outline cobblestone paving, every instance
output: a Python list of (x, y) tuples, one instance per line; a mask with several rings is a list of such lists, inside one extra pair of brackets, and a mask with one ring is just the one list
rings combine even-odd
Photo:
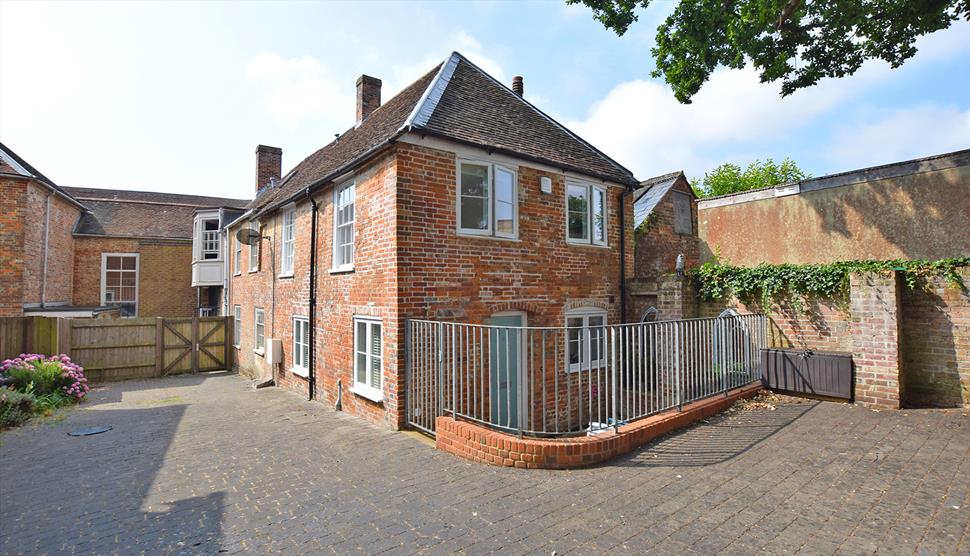
[[(0, 434), (0, 553), (299, 554), (451, 554), (592, 554), (835, 553), (970, 554), (970, 419), (961, 410), (877, 412), (839, 404), (806, 402), (719, 417), (671, 436), (606, 465), (577, 471), (531, 471), (475, 465), (436, 450), (412, 434), (386, 431), (279, 389), (253, 390), (238, 376), (224, 374), (110, 384), (60, 422), (36, 424)], [(66, 431), (93, 423), (113, 425), (109, 433), (82, 438), (67, 437)]]

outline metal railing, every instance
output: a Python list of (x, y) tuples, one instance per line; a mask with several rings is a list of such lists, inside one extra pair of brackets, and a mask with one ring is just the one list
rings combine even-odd
[(768, 345), (767, 318), (762, 314), (748, 314), (699, 319), (585, 327), (510, 327), (408, 319), (406, 326), (406, 397), (408, 424), (433, 434), (437, 416), (446, 414), (481, 423), (501, 431), (528, 436), (563, 436), (591, 434), (761, 380), (759, 351)]

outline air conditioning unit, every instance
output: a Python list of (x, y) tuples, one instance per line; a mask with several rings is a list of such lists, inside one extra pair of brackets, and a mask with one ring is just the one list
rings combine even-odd
[(283, 352), (281, 339), (269, 338), (266, 344), (265, 362), (272, 364), (279, 364), (282, 360)]

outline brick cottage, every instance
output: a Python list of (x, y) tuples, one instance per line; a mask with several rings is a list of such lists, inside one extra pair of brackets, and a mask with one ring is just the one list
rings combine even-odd
[[(237, 362), (242, 372), (341, 406), (343, 410), (393, 428), (404, 427), (404, 321), (410, 317), (517, 326), (564, 326), (567, 317), (600, 322), (626, 321), (623, 280), (633, 269), (633, 238), (627, 229), (633, 213), (628, 195), (637, 183), (628, 171), (523, 99), (521, 77), (508, 89), (456, 52), (449, 58), (386, 103), (380, 104), (380, 81), (364, 75), (357, 82), (357, 124), (282, 176), (279, 149), (261, 146), (257, 151), (256, 197), (247, 213), (229, 228), (232, 238), (230, 297), (236, 324)], [(250, 246), (238, 240), (248, 229), (260, 232)]]
[(138, 316), (188, 317), (196, 314), (199, 292), (193, 288), (193, 227), (196, 211), (227, 207), (237, 210), (249, 203), (243, 200), (161, 193), (58, 186), (5, 146), (0, 145), (0, 198), (4, 208), (0, 221), (0, 316), (40, 315), (73, 317)]

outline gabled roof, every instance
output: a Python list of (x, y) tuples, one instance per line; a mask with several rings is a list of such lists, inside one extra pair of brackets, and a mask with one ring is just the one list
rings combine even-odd
[(308, 157), (287, 174), (276, 187), (263, 189), (249, 207), (258, 213), (270, 210), (294, 199), (307, 188), (322, 185), (347, 172), (404, 134), (411, 131), (471, 145), (625, 185), (636, 185), (633, 174), (487, 74), (456, 51), (444, 62), (421, 77), (371, 114), (358, 126), (350, 129), (337, 139)]
[(685, 178), (683, 171), (677, 171), (644, 180), (634, 194), (634, 228), (639, 227), (643, 222), (648, 217), (679, 179)]
[(195, 212), (200, 208), (227, 207), (241, 210), (248, 204), (249, 200), (152, 192), (65, 187), (66, 191), (82, 201), (89, 210), (82, 215), (74, 229), (74, 234), (79, 235), (171, 239), (192, 239)]
[(80, 208), (85, 207), (63, 189), (41, 173), (6, 146), (0, 143), (0, 174), (14, 175), (30, 179), (52, 190), (66, 200)]

